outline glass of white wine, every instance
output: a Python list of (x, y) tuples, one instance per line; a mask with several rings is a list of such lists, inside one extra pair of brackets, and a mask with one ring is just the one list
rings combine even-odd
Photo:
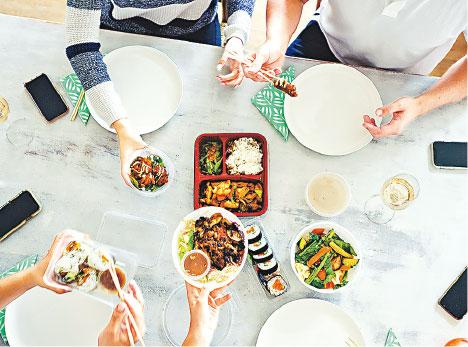
[(408, 207), (412, 201), (416, 199), (419, 193), (419, 184), (417, 179), (413, 175), (406, 173), (400, 173), (388, 179), (383, 185), (379, 194), (377, 194), (368, 199), (364, 208), (365, 213), (369, 220), (377, 224), (384, 224), (390, 221), (394, 216), (396, 210), (402, 210)]

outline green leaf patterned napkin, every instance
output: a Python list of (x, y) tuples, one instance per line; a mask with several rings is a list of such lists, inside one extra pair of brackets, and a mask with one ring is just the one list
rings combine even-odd
[[(272, 83), (270, 83), (251, 98), (251, 102), (282, 136), (286, 142), (289, 134), (289, 130), (286, 123), (284, 115), (284, 102), (285, 94), (277, 89), (273, 87)], [(295, 78), (295, 70), (294, 66), (290, 66), (279, 76), (285, 78), (289, 83)]]
[[(64, 89), (73, 105), (74, 107), (78, 100), (80, 94), (83, 88), (81, 83), (76, 74), (72, 73), (72, 74), (65, 76), (61, 81)], [(90, 117), (90, 113), (88, 108), (86, 102), (85, 98), (83, 98), (78, 111), (78, 115), (84, 125), (86, 125)]]
[(391, 328), (390, 328), (387, 334), (387, 335), (384, 347), (401, 347), (401, 346), (396, 336)]
[[(0, 279), (4, 278), (8, 276), (16, 273), (35, 265), (38, 259), (38, 255), (34, 255), (24, 259), (18, 263), (13, 267), (0, 275)], [(7, 344), (8, 343), (5, 330), (5, 309), (1, 309), (3, 310), (0, 310), (0, 336), (5, 344)]]

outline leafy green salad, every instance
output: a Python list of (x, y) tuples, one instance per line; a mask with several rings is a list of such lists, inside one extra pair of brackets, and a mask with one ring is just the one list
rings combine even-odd
[(295, 269), (300, 278), (307, 284), (319, 289), (337, 289), (344, 286), (348, 283), (348, 272), (357, 265), (359, 260), (355, 251), (350, 243), (346, 242), (337, 235), (333, 228), (327, 231), (325, 228), (316, 228), (311, 231), (304, 234), (299, 240), (296, 245), (295, 260)]

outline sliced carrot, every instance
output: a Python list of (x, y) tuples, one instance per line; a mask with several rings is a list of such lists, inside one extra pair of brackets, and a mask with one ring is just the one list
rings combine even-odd
[(317, 274), (317, 277), (322, 281), (324, 281), (326, 277), (326, 273), (325, 270), (321, 269)]
[(312, 233), (318, 235), (320, 235), (324, 233), (325, 229), (323, 228), (316, 228), (312, 230)]
[(329, 282), (325, 284), (325, 289), (332, 289), (334, 288), (334, 284), (333, 282)]
[(331, 249), (331, 248), (324, 246), (314, 255), (307, 261), (307, 265), (310, 267), (311, 267), (324, 255), (328, 253)]

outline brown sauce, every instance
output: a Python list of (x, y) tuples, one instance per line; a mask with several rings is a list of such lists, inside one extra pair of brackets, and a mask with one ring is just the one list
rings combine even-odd
[(208, 262), (205, 256), (204, 257), (201, 253), (195, 252), (190, 254), (185, 258), (184, 263), (184, 268), (186, 273), (190, 276), (196, 277), (202, 275), (207, 270), (208, 266)]
[[(103, 272), (102, 272), (99, 278), (100, 284), (106, 289), (110, 291), (116, 291), (116, 288), (110, 272), (111, 271), (107, 270)], [(126, 282), (126, 276), (125, 272), (121, 268), (116, 266), (115, 271), (121, 287), (122, 288), (125, 286)]]

